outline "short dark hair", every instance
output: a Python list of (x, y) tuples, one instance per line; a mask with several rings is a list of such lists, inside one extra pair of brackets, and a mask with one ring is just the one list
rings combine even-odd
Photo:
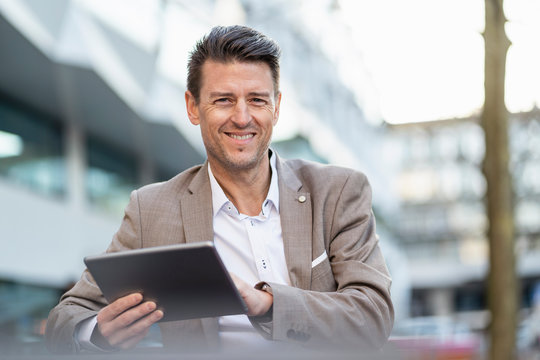
[(275, 93), (277, 94), (279, 90), (279, 60), (281, 53), (280, 47), (275, 41), (263, 34), (251, 28), (244, 26), (234, 25), (236, 26), (215, 26), (210, 32), (197, 42), (193, 50), (190, 54), (188, 65), (187, 88), (195, 98), (198, 104), (200, 94), (202, 71), (202, 67), (207, 60), (225, 63), (237, 61), (242, 62), (263, 62), (267, 64), (271, 71)]

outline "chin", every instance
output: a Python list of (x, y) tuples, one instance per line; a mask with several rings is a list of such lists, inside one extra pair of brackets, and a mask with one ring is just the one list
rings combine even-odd
[(229, 167), (234, 169), (241, 170), (245, 170), (255, 168), (259, 163), (259, 159), (254, 155), (249, 155), (245, 154), (248, 156), (231, 156), (226, 159), (226, 162)]
[(228, 163), (228, 167), (232, 169), (239, 170), (246, 170), (255, 168), (257, 166), (257, 162), (253, 160), (249, 160), (241, 161), (236, 160), (234, 161), (229, 161)]

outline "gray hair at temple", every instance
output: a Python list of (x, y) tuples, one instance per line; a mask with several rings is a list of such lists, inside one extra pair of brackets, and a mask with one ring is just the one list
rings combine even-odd
[(210, 32), (197, 42), (189, 57), (188, 66), (187, 88), (195, 98), (197, 104), (199, 100), (203, 64), (208, 60), (222, 63), (239, 62), (262, 62), (267, 64), (271, 71), (273, 82), (275, 95), (279, 94), (279, 60), (281, 53), (280, 47), (275, 41), (263, 34), (251, 28), (244, 26), (234, 25), (236, 26), (215, 26)]

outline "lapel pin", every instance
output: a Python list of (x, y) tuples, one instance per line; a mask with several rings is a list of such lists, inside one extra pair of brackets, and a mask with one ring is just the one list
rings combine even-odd
[(302, 195), (298, 197), (298, 201), (301, 203), (304, 203), (306, 201), (306, 197), (303, 195)]

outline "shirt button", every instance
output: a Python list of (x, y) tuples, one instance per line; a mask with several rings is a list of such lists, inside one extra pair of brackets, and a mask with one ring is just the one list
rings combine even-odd
[(301, 203), (304, 203), (306, 201), (306, 197), (303, 195), (302, 195), (298, 197), (298, 201)]

